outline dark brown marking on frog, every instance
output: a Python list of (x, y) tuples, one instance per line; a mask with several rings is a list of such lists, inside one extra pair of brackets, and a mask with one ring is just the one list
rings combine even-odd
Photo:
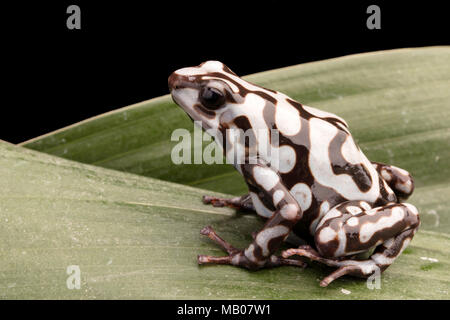
[(342, 127), (337, 124), (340, 123), (344, 128), (348, 128), (347, 124), (343, 121), (337, 118), (331, 117), (326, 117), (324, 118), (320, 118), (322, 119), (326, 121), (327, 121), (332, 124), (336, 127), (341, 130), (343, 130)]
[(334, 174), (339, 175), (344, 174), (348, 174), (352, 179), (359, 189), (363, 192), (367, 192), (371, 188), (372, 184), (372, 179), (370, 174), (368, 170), (364, 164), (354, 164), (350, 163), (346, 160), (342, 154), (342, 148), (348, 137), (350, 140), (350, 137), (345, 131), (339, 130), (335, 136), (331, 141), (329, 145), (328, 153)]
[(316, 118), (321, 119), (328, 122), (336, 127), (340, 130), (343, 130), (343, 128), (337, 124), (340, 123), (344, 128), (348, 128), (347, 124), (345, 122), (338, 118), (334, 117), (320, 117), (309, 112), (304, 108), (302, 104), (296, 101), (289, 98), (286, 100), (299, 111), (301, 115), (304, 119), (308, 120), (312, 118)]
[(315, 241), (314, 241), (316, 245), (317, 249), (322, 256), (326, 258), (333, 258), (339, 246), (339, 242), (337, 234), (334, 239), (330, 241), (325, 243), (321, 242), (318, 238), (318, 233), (316, 233), (314, 237)]
[(235, 74), (229, 67), (227, 67), (224, 63), (222, 68), (223, 70), (223, 71), (231, 74), (235, 76), (237, 76), (236, 72)]
[(379, 183), (380, 194), (378, 198), (374, 203), (374, 207), (378, 207), (383, 206), (390, 202), (398, 202), (398, 200), (395, 194), (396, 193), (389, 193), (386, 189), (382, 179), (381, 175), (378, 175)]
[(283, 235), (281, 236), (275, 237), (270, 239), (267, 244), (267, 245), (269, 252), (273, 252), (284, 242), (285, 238), (285, 236)]
[(248, 156), (248, 149), (253, 146), (249, 144), (252, 143), (256, 143), (256, 136), (254, 131), (249, 120), (246, 116), (238, 116), (240, 117), (236, 117), (233, 121), (237, 127), (243, 130), (244, 132), (244, 137), (241, 137), (244, 139), (243, 144), (245, 145), (246, 151), (246, 156)]
[[(258, 95), (262, 98), (273, 103), (274, 105), (277, 103), (277, 99), (274, 97), (270, 95), (265, 92), (258, 90), (250, 90), (246, 88), (241, 84), (230, 77), (222, 73), (218, 72), (214, 72), (207, 74), (208, 77), (212, 77), (226, 80), (234, 84), (238, 89), (241, 96), (244, 97), (248, 94), (251, 93)], [(270, 90), (260, 87), (270, 92), (276, 93), (272, 90)]]
[(262, 248), (254, 241), (253, 243), (254, 245), (254, 249), (253, 254), (257, 261), (261, 261), (265, 260), (265, 259), (262, 252)]

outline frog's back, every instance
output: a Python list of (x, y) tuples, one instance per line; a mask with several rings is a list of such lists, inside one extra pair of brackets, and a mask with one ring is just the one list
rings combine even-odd
[(378, 205), (397, 200), (395, 194), (380, 176), (374, 167), (354, 141), (346, 122), (336, 115), (303, 105), (290, 99), (286, 100), (299, 111), (301, 122), (301, 130), (295, 135), (291, 136), (281, 135), (280, 140), (280, 146), (289, 145), (295, 150), (295, 164), (290, 172), (281, 173), (282, 180), (291, 191), (304, 211), (304, 217), (300, 223), (312, 233), (317, 223), (324, 214), (337, 204), (350, 200), (361, 200)]

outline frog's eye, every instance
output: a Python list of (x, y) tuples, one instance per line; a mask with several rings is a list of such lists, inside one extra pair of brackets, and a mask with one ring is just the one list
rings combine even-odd
[(222, 92), (215, 88), (211, 87), (203, 87), (200, 92), (200, 96), (199, 96), (201, 104), (205, 107), (209, 109), (217, 109), (221, 107), (224, 103), (225, 102), (225, 98)]

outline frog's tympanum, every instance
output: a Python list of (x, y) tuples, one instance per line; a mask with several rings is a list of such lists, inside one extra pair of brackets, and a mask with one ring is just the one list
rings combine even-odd
[[(248, 186), (249, 194), (229, 199), (203, 196), (204, 203), (254, 211), (267, 220), (261, 231), (253, 234), (253, 242), (243, 250), (235, 248), (218, 236), (210, 226), (206, 227), (200, 231), (228, 251), (228, 256), (218, 257), (198, 255), (198, 264), (229, 264), (247, 268), (252, 270), (285, 265), (304, 267), (305, 263), (298, 259), (288, 258), (294, 255), (302, 256), (338, 269), (321, 281), (321, 286), (326, 286), (334, 280), (346, 274), (361, 277), (369, 277), (375, 273), (384, 271), (404, 250), (418, 229), (420, 222), (417, 209), (413, 205), (400, 202), (410, 196), (414, 188), (412, 176), (406, 171), (390, 165), (369, 161), (355, 142), (345, 121), (336, 115), (307, 106), (293, 100), (284, 94), (252, 84), (240, 78), (221, 62), (207, 61), (196, 67), (181, 68), (169, 76), (169, 87), (174, 100), (194, 121), (200, 121), (203, 129), (222, 133), (221, 138), (215, 137), (216, 142), (224, 148), (228, 129), (250, 130), (254, 134), (253, 145), (244, 142), (231, 148), (244, 150), (241, 154), (242, 161), (234, 161), (233, 165), (243, 176)], [(271, 157), (264, 153), (249, 154), (263, 141), (270, 141), (271, 132), (278, 132), (276, 157)], [(303, 240), (300, 247), (286, 250), (279, 256), (274, 254), (291, 233)], [(357, 253), (372, 252), (370, 256), (363, 259)]]

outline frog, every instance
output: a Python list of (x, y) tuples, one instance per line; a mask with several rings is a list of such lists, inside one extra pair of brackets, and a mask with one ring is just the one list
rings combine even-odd
[[(212, 264), (231, 265), (252, 270), (282, 266), (306, 267), (309, 261), (329, 266), (335, 270), (320, 281), (320, 286), (325, 287), (342, 276), (368, 278), (387, 269), (399, 256), (409, 244), (420, 225), (419, 211), (415, 206), (404, 201), (414, 192), (414, 181), (410, 173), (399, 167), (369, 160), (355, 141), (345, 120), (337, 115), (305, 105), (276, 90), (268, 89), (244, 80), (220, 61), (209, 60), (197, 66), (181, 68), (169, 75), (168, 84), (172, 99), (193, 120), (210, 133), (226, 154), (227, 132), (233, 129), (258, 132), (260, 137), (277, 133), (276, 157), (263, 152), (248, 152), (264, 146), (257, 144), (271, 143), (271, 139), (253, 139), (253, 145), (239, 139), (232, 142), (234, 148), (241, 150), (240, 157), (234, 157), (230, 161), (246, 182), (248, 194), (227, 198), (203, 195), (203, 204), (254, 212), (265, 220), (262, 230), (252, 233), (253, 240), (245, 249), (238, 249), (219, 236), (211, 226), (204, 227), (200, 233), (215, 242), (228, 253), (224, 256), (198, 255), (197, 260), (199, 265)], [(294, 244), (276, 255), (284, 243)]]

